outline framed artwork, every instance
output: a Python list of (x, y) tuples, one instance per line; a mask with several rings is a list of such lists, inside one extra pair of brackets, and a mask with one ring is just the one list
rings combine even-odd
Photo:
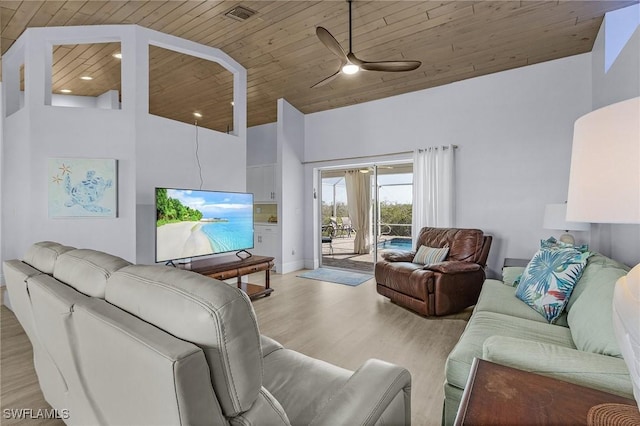
[(56, 158), (49, 158), (48, 163), (48, 209), (50, 218), (87, 217), (117, 217), (117, 160), (113, 159)]

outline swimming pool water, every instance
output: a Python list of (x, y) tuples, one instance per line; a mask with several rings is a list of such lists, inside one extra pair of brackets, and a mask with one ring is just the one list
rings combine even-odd
[(379, 249), (386, 249), (407, 250), (412, 250), (412, 243), (411, 239), (407, 238), (391, 238), (393, 239), (383, 241), (377, 244)]

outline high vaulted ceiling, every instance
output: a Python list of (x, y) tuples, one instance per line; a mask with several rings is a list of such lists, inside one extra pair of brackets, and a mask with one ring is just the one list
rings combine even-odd
[[(324, 26), (348, 51), (348, 5), (346, 1), (93, 1), (14, 1), (0, 0), (1, 49), (3, 54), (27, 27), (115, 24), (136, 24), (221, 49), (248, 69), (248, 122), (250, 126), (276, 121), (276, 100), (283, 97), (305, 114), (373, 100), (590, 51), (605, 13), (639, 2), (635, 0), (615, 1), (353, 1), (353, 51), (363, 60), (421, 60), (423, 65), (416, 70), (402, 73), (361, 72), (352, 76), (341, 76), (325, 86), (311, 89), (312, 85), (336, 71), (341, 63), (315, 36), (315, 27)], [(207, 127), (223, 130), (231, 125), (231, 80), (219, 66), (158, 48), (150, 48), (150, 109), (153, 113), (191, 123), (193, 111), (200, 111)], [(119, 88), (119, 67), (112, 56), (119, 46), (107, 44), (92, 46), (54, 46), (53, 92), (66, 88), (76, 94), (89, 94)], [(257, 13), (242, 22), (228, 17), (223, 14), (239, 4)], [(80, 81), (79, 77), (89, 72), (98, 77), (91, 82)]]

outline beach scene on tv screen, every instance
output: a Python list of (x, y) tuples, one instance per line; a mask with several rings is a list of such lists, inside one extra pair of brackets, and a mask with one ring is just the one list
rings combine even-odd
[(253, 194), (192, 190), (156, 188), (157, 229), (156, 234), (156, 258), (159, 262), (225, 252), (236, 251), (253, 247)]

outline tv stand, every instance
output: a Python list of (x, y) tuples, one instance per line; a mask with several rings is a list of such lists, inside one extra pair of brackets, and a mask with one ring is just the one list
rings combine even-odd
[[(254, 255), (248, 258), (240, 259), (234, 255), (229, 256), (215, 257), (191, 262), (191, 271), (216, 279), (223, 280), (237, 277), (237, 286), (245, 292), (249, 296), (251, 300), (264, 296), (268, 296), (274, 291), (270, 286), (270, 271), (274, 264), (274, 257), (258, 256)], [(247, 275), (265, 270), (265, 285), (263, 286), (242, 282), (241, 277)]]

